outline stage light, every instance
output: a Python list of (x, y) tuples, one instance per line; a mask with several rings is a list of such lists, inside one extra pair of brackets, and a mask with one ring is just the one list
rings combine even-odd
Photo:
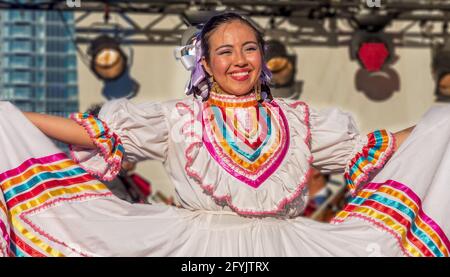
[(282, 87), (289, 87), (293, 85), (295, 76), (296, 68), (296, 56), (288, 54), (285, 46), (281, 42), (274, 40), (272, 40), (267, 42), (267, 51), (265, 57), (266, 62), (267, 66), (272, 73), (272, 85), (277, 88)]
[(432, 65), (433, 76), (436, 83), (435, 93), (437, 101), (450, 102), (450, 39), (445, 44), (436, 46), (433, 50), (433, 54)]
[(392, 15), (382, 15), (370, 13), (368, 14), (357, 14), (349, 21), (355, 30), (350, 47), (350, 53), (352, 60), (357, 60), (363, 68), (370, 72), (374, 72), (382, 70), (384, 66), (392, 61), (394, 57), (394, 49), (392, 41), (387, 35), (383, 33), (384, 28), (392, 21)]
[(356, 59), (360, 64), (363, 68), (370, 72), (373, 72), (382, 70), (384, 66), (388, 64), (392, 61), (394, 56), (394, 48), (391, 41), (383, 34), (378, 32), (374, 33), (363, 31), (356, 31), (353, 37), (351, 44), (351, 56), (353, 60)]
[(91, 57), (91, 69), (97, 77), (103, 80), (108, 81), (115, 80), (122, 76), (125, 71), (127, 67), (127, 57), (124, 53), (120, 47), (119, 41), (111, 37), (106, 35), (102, 35), (94, 39), (89, 48), (88, 53)]
[(300, 95), (303, 83), (295, 81), (296, 71), (296, 63), (297, 59), (296, 55), (290, 54), (288, 52), (285, 45), (281, 42), (277, 40), (271, 40), (267, 42), (265, 56), (265, 61), (268, 68), (272, 72), (272, 77), (270, 86), (272, 95), (275, 97), (297, 99)]

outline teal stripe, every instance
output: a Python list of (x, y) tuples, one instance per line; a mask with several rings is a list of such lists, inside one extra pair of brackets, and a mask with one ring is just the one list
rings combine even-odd
[(375, 143), (374, 147), (370, 148), (368, 152), (368, 157), (361, 157), (354, 163), (349, 172), (349, 177), (353, 176), (354, 173), (359, 169), (359, 165), (366, 159), (370, 162), (371, 162), (375, 159), (375, 155), (377, 151), (381, 148), (384, 142), (383, 137), (381, 133), (382, 132), (378, 130), (373, 132), (373, 133), (375, 137)]
[(374, 159), (375, 161), (375, 155), (381, 148), (384, 142), (383, 137), (380, 131), (378, 130), (373, 132), (375, 139), (375, 147), (369, 149), (367, 158), (371, 163)]
[(77, 167), (65, 171), (55, 172), (42, 172), (35, 176), (30, 179), (21, 185), (16, 186), (6, 192), (4, 192), (5, 200), (8, 201), (17, 195), (25, 191), (30, 190), (37, 184), (45, 181), (51, 179), (61, 179), (75, 176), (85, 174), (86, 172), (85, 170), (79, 167)]
[(96, 135), (100, 135), (105, 134), (105, 130), (102, 122), (97, 118), (93, 116), (94, 119), (100, 131), (100, 133)]
[[(370, 199), (378, 203), (387, 207), (392, 208), (396, 210), (409, 218), (412, 224), (410, 229), (414, 235), (428, 247), (437, 257), (445, 256), (434, 242), (427, 234), (427, 233), (417, 226), (415, 220), (416, 216), (415, 212), (401, 202), (391, 199), (385, 197), (377, 193), (373, 193), (368, 199)], [(355, 197), (351, 202), (351, 203), (359, 206), (363, 205), (366, 199), (359, 197)], [(389, 216), (388, 214), (385, 215)]]
[(13, 241), (10, 241), (10, 247), (12, 254), (13, 252), (16, 257), (26, 257), (28, 256), (23, 253), (25, 252), (22, 252), (18, 246), (17, 247)]
[(232, 139), (232, 137), (228, 135), (228, 130), (227, 132), (226, 124), (223, 120), (222, 114), (220, 110), (217, 106), (211, 106), (212, 109), (215, 115), (215, 118), (219, 125), (222, 126), (222, 134), (223, 136), (234, 151), (245, 157), (250, 161), (255, 161), (259, 157), (262, 150), (267, 143), (270, 139), (272, 132), (271, 123), (271, 119), (262, 107), (258, 106), (258, 110), (263, 114), (261, 116), (265, 117), (268, 131), (266, 137), (264, 141), (253, 154), (248, 153), (239, 148)]
[[(102, 122), (96, 117), (88, 113), (82, 113), (81, 115), (81, 119), (84, 120), (88, 120), (88, 118), (93, 118), (95, 122), (98, 127), (99, 131), (99, 134), (95, 134), (99, 136), (105, 133), (105, 129)], [(93, 126), (90, 127), (93, 128)]]
[(122, 144), (119, 144), (118, 146), (118, 150), (123, 153), (124, 153), (124, 149)]

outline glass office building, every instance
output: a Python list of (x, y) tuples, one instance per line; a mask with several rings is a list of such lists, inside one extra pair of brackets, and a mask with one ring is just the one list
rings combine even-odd
[[(66, 116), (79, 110), (78, 96), (76, 51), (72, 36), (75, 34), (73, 12), (60, 13), (53, 11), (36, 11), (2, 10), (0, 16), (0, 100), (10, 101), (22, 110), (27, 111), (41, 112), (55, 115)], [(64, 22), (61, 17), (65, 18)]]

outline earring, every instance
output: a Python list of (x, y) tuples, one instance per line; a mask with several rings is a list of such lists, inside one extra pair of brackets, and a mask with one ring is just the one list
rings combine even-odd
[(260, 83), (259, 79), (255, 85), (254, 90), (256, 98), (257, 101), (259, 102), (263, 100), (261, 93), (261, 81)]
[(215, 81), (212, 75), (211, 74), (208, 78), (208, 82), (210, 91), (215, 92), (216, 92), (216, 88)]
[(212, 87), (214, 82), (214, 79), (212, 75), (208, 77), (208, 83), (210, 87)]
[(272, 96), (270, 88), (266, 83), (262, 83), (261, 86), (261, 94), (263, 99), (266, 100), (272, 101), (273, 100), (273, 96)]
[(220, 87), (219, 87), (218, 83), (214, 80), (213, 76), (210, 76), (211, 90), (213, 92), (217, 94), (224, 94), (224, 93)]

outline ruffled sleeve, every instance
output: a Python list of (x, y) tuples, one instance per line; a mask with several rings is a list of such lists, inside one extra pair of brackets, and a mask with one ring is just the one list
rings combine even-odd
[(71, 145), (70, 147), (72, 158), (79, 163), (82, 168), (104, 180), (112, 180), (121, 169), (121, 162), (123, 158), (129, 161), (135, 162), (150, 159), (165, 161), (167, 153), (168, 143), (168, 123), (161, 103), (151, 102), (136, 105), (125, 99), (120, 99), (107, 102), (100, 111), (98, 117), (87, 114), (79, 113), (72, 114), (71, 118), (86, 129), (95, 145), (97, 149), (88, 149)]
[(313, 157), (313, 166), (317, 168), (324, 173), (344, 173), (344, 177), (348, 188), (353, 195), (359, 187), (370, 178), (371, 174), (383, 167), (392, 154), (395, 146), (395, 140), (393, 135), (389, 132), (385, 130), (378, 130), (365, 135), (360, 135), (355, 122), (351, 115), (336, 108), (332, 108), (318, 112), (313, 110), (311, 113), (311, 149)]

